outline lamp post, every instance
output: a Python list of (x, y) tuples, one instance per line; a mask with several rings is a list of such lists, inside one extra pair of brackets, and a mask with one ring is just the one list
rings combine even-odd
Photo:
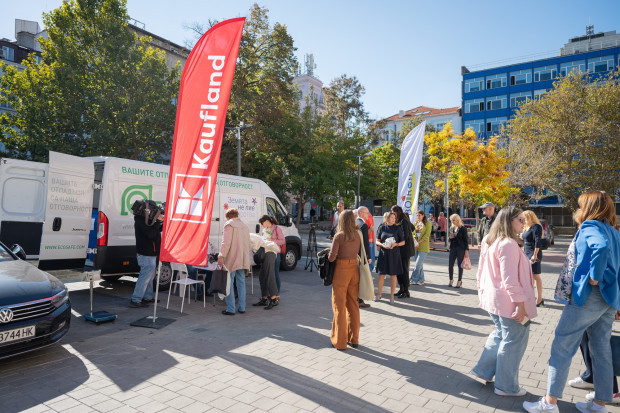
[(244, 124), (244, 122), (240, 122), (239, 126), (235, 127), (230, 126), (226, 126), (225, 129), (228, 130), (236, 129), (237, 141), (237, 175), (241, 177), (241, 139), (240, 130), (245, 129), (253, 126), (253, 124)]

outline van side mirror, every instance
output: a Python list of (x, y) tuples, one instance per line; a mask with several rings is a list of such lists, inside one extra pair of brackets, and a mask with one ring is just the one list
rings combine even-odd
[(26, 260), (27, 258), (26, 252), (23, 249), (19, 244), (14, 244), (13, 246), (12, 244), (11, 250), (16, 256), (22, 260)]

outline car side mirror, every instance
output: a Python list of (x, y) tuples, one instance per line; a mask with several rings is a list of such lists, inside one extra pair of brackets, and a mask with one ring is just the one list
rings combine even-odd
[(288, 215), (287, 214), (286, 221), (286, 226), (289, 227), (293, 225), (293, 220), (292, 216)]
[(18, 258), (22, 260), (26, 260), (27, 258), (26, 252), (24, 250), (19, 244), (14, 244), (13, 246), (12, 244), (11, 250)]

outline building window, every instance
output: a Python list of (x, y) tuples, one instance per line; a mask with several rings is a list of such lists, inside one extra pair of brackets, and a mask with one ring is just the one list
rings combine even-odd
[(550, 90), (552, 89), (537, 89), (539, 90), (534, 90), (534, 97), (532, 97), (536, 100), (539, 100), (542, 96)]
[(511, 94), (510, 97), (510, 106), (513, 107), (517, 107), (531, 99), (531, 92), (520, 92), (522, 93)]
[(484, 111), (485, 106), (484, 101), (484, 99), (475, 99), (473, 100), (466, 100), (465, 103), (465, 113), (474, 113)]
[(489, 110), (505, 109), (507, 106), (507, 100), (506, 95), (501, 95), (503, 96), (488, 97), (486, 103), (487, 101), (486, 109)]
[(9, 47), (3, 46), (2, 47), (2, 58), (9, 61), (14, 61), (14, 49)]
[(597, 58), (588, 59), (588, 71), (595, 73), (601, 72), (608, 71), (613, 69), (613, 56), (605, 56)]
[(479, 91), (484, 90), (484, 79), (485, 78), (481, 77), (479, 78), (469, 79), (465, 80), (465, 84), (464, 85), (465, 89), (464, 92), (466, 93)]
[(557, 66), (553, 65), (554, 66), (547, 66), (536, 68), (534, 70), (534, 82), (553, 80), (557, 77)]
[(511, 86), (530, 83), (532, 82), (532, 71), (529, 69), (525, 70), (523, 70), (512, 72), (510, 74), (510, 84)]
[(495, 118), (491, 118), (487, 119), (486, 126), (486, 131), (489, 132), (499, 132), (502, 127), (504, 126), (507, 121), (507, 117), (497, 117)]
[(486, 84), (486, 88), (489, 89), (504, 87), (506, 86), (506, 80), (507, 78), (506, 74), (499, 74), (497, 75), (491, 76), (487, 76)]
[(483, 131), (485, 122), (484, 119), (480, 119), (476, 120), (466, 121), (464, 124), (466, 131), (468, 128), (472, 128), (472, 130), (478, 135), (480, 135)]
[(585, 72), (585, 60), (581, 60), (579, 61), (575, 61), (561, 64), (560, 67), (560, 76), (564, 77), (566, 76), (572, 71), (577, 72), (575, 73), (581, 72)]
[(443, 129), (446, 124), (446, 122), (440, 122), (442, 123), (438, 123), (434, 126), (437, 131), (439, 131), (443, 130)]
[[(12, 109), (11, 105), (8, 103), (2, 100), (0, 100), (0, 108), (7, 109)], [(5, 92), (0, 92), (0, 95), (2, 95), (2, 97), (6, 97), (6, 96)]]

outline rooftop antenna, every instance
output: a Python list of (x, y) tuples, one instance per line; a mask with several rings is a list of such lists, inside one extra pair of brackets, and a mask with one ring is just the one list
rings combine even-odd
[(306, 74), (313, 76), (314, 74), (314, 70), (317, 66), (314, 62), (314, 58), (313, 54), (306, 54), (304, 58), (304, 63)]

